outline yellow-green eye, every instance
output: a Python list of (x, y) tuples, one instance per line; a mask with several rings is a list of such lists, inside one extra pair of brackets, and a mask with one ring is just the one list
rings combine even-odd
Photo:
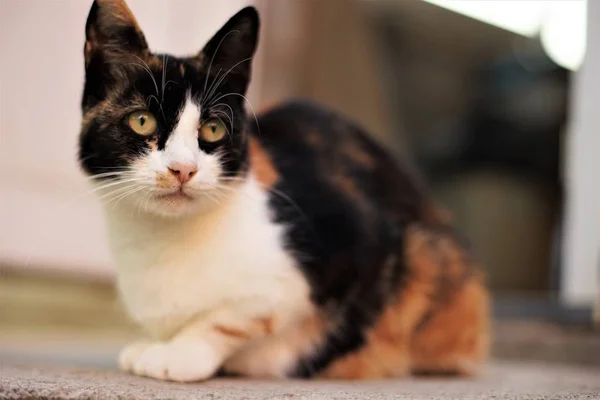
[(136, 133), (140, 135), (147, 136), (151, 135), (156, 132), (157, 126), (157, 122), (155, 117), (151, 113), (143, 111), (138, 111), (130, 114), (128, 118), (128, 124), (132, 130)]
[(225, 136), (227, 132), (226, 128), (224, 124), (221, 120), (217, 119), (211, 119), (204, 123), (200, 128), (200, 135), (202, 139), (207, 142), (216, 142), (220, 140)]

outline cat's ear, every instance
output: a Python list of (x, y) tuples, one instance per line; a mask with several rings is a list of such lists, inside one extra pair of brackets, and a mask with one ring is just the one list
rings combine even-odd
[(85, 61), (88, 66), (95, 55), (99, 53), (105, 52), (140, 53), (148, 50), (147, 42), (135, 18), (130, 10), (124, 0), (95, 0), (88, 15), (86, 26)]
[(206, 74), (214, 75), (220, 70), (222, 74), (228, 73), (228, 77), (240, 83), (239, 91), (245, 91), (250, 78), (252, 59), (257, 48), (260, 24), (258, 12), (254, 7), (249, 6), (241, 10), (227, 21), (223, 27), (210, 39), (200, 54)]

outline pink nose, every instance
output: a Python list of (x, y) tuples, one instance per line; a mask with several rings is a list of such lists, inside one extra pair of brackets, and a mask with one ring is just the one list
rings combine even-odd
[(193, 164), (183, 163), (179, 163), (175, 162), (168, 166), (169, 172), (172, 174), (183, 184), (191, 180), (193, 176), (197, 173), (197, 167)]

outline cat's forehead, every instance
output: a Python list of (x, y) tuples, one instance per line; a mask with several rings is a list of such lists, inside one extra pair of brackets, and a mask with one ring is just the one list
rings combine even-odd
[(144, 108), (154, 113), (158, 113), (168, 120), (175, 118), (185, 103), (186, 99), (191, 98), (198, 106), (203, 96), (204, 82), (208, 82), (202, 64), (198, 59), (177, 57), (167, 54), (147, 54), (138, 56), (131, 55), (121, 62), (123, 70), (121, 78), (116, 81), (109, 96), (114, 102), (122, 107)]
[(203, 73), (204, 69), (202, 63), (198, 60), (194, 58), (181, 58), (166, 54), (149, 54), (144, 57), (135, 57), (128, 60), (129, 67), (133, 66), (133, 74), (129, 75), (130, 84), (135, 84), (136, 88), (153, 90), (161, 95), (170, 85), (181, 86), (186, 86), (189, 90), (193, 85), (195, 90), (199, 88), (194, 84), (204, 77)]

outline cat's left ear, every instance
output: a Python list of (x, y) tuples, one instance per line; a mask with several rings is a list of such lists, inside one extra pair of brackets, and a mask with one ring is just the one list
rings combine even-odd
[(94, 55), (106, 52), (117, 52), (138, 54), (148, 50), (147, 42), (133, 14), (124, 0), (94, 0), (87, 19), (85, 29), (86, 33), (85, 54), (86, 66), (89, 65)]
[(250, 79), (252, 59), (257, 49), (260, 24), (258, 12), (254, 7), (249, 6), (243, 9), (233, 16), (207, 43), (199, 55), (202, 60), (204, 72), (213, 76), (220, 70), (222, 74), (228, 73), (228, 80), (236, 82), (236, 91), (245, 92)]

